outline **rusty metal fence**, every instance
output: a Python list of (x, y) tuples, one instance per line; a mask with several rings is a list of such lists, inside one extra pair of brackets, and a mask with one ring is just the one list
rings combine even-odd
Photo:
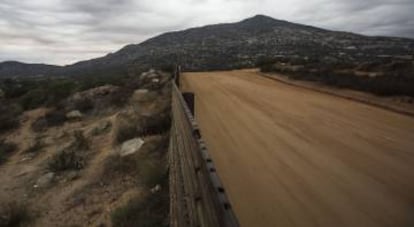
[[(172, 96), (172, 125), (170, 137), (169, 156), (169, 174), (170, 196), (170, 227), (235, 227), (240, 225), (233, 211), (223, 186), (216, 172), (213, 162), (201, 137), (200, 131), (196, 122), (176, 83), (173, 83)], [(179, 69), (176, 73), (176, 80), (179, 81)]]

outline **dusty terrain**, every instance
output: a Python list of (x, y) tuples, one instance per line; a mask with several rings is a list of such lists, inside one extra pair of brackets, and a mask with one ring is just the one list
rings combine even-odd
[[(152, 72), (140, 77), (142, 87), (133, 91), (123, 105), (117, 105), (107, 100), (113, 100), (116, 94), (114, 86), (101, 86), (74, 94), (67, 99), (65, 107), (72, 106), (76, 99), (91, 100), (92, 108), (75, 118), (67, 117), (60, 125), (52, 126), (44, 122), (42, 127), (33, 125), (49, 113), (56, 113), (57, 109), (42, 107), (24, 112), (20, 118), (20, 123), (17, 128), (0, 135), (0, 139), (15, 144), (17, 148), (0, 166), (0, 226), (138, 226), (134, 218), (129, 218), (129, 213), (134, 213), (133, 217), (146, 218), (139, 206), (144, 201), (158, 209), (158, 205), (153, 205), (152, 199), (168, 195), (165, 185), (160, 186), (165, 167), (164, 156), (167, 151), (168, 133), (157, 129), (149, 132), (148, 127), (156, 128), (155, 122), (160, 121), (159, 116), (165, 112), (169, 115), (170, 95), (169, 76)], [(164, 215), (145, 208), (154, 214), (150, 218), (161, 216), (156, 223), (163, 222)], [(151, 78), (160, 78), (157, 82), (144, 83), (146, 78), (151, 81)], [(138, 139), (142, 140), (142, 144), (127, 143)], [(143, 226), (146, 220), (138, 220)], [(36, 149), (34, 144), (41, 144)], [(87, 144), (80, 146), (81, 142)]]
[(227, 71), (229, 72), (187, 73), (182, 77), (184, 90), (194, 91), (196, 96), (196, 118), (200, 125), (202, 133), (236, 213), (242, 226), (357, 226), (363, 227), (377, 226), (414, 226), (414, 118), (364, 104), (298, 87), (292, 86), (262, 77), (251, 71)]

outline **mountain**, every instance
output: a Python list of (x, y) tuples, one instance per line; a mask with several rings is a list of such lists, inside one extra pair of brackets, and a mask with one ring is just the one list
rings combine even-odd
[[(373, 37), (360, 35), (352, 33), (332, 31), (276, 19), (266, 16), (258, 15), (239, 22), (211, 25), (173, 32), (168, 32), (145, 41), (139, 44), (128, 45), (116, 52), (102, 57), (59, 68), (52, 66), (45, 67), (43, 73), (47, 75), (57, 74), (66, 75), (100, 74), (117, 73), (127, 73), (127, 66), (132, 65), (139, 68), (158, 67), (176, 63), (181, 64), (185, 70), (195, 70), (199, 71), (206, 70), (229, 69), (254, 66), (255, 62), (260, 58), (281, 56), (286, 57), (323, 58), (332, 61), (348, 62), (366, 60), (386, 56), (405, 56), (414, 54), (414, 40), (405, 38), (387, 37)], [(43, 71), (30, 72), (30, 67), (15, 68), (11, 69), (3, 63), (0, 66), (0, 76), (10, 76), (14, 72), (24, 75), (37, 74)]]
[(59, 73), (62, 68), (62, 67), (58, 66), (43, 64), (28, 64), (15, 61), (8, 61), (0, 63), (0, 77), (27, 76), (32, 76), (51, 75)]

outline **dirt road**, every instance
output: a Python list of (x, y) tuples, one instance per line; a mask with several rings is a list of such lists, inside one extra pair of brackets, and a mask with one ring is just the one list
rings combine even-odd
[(350, 226), (354, 227), (387, 226), (414, 226), (414, 118), (387, 111), (375, 107), (285, 84), (261, 77), (252, 71), (228, 71), (230, 72), (185, 73), (182, 80), (184, 90), (194, 91), (196, 95), (196, 118), (215, 164), (242, 226), (257, 227), (280, 226), (284, 227), (299, 226)]

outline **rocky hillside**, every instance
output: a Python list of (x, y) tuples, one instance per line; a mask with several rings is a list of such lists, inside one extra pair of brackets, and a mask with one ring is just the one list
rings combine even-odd
[[(414, 40), (402, 38), (382, 37), (371, 37), (351, 33), (331, 31), (318, 28), (275, 19), (262, 15), (258, 15), (239, 22), (213, 25), (166, 33), (150, 39), (139, 44), (128, 45), (118, 51), (99, 58), (80, 62), (61, 68), (56, 71), (51, 67), (43, 71), (47, 75), (55, 74), (66, 75), (100, 74), (117, 73), (126, 73), (126, 66), (133, 64), (141, 68), (156, 67), (162, 67), (168, 64), (175, 63), (181, 64), (185, 70), (204, 70), (229, 69), (253, 66), (258, 59), (262, 57), (268, 58), (279, 57), (295, 57), (310, 58), (314, 57), (321, 58), (331, 62), (350, 62), (390, 56), (395, 56), (401, 58), (411, 58), (414, 51)], [(25, 75), (30, 74), (30, 72), (23, 73), (16, 68), (12, 70), (0, 63), (0, 76), (11, 76), (20, 74)]]
[[(169, 138), (171, 103), (171, 74), (152, 70), (147, 72), (134, 75), (122, 84), (114, 85), (109, 82), (105, 85), (74, 91), (54, 105), (40, 104), (24, 111), (15, 98), (4, 97), (0, 99), (0, 227), (23, 226), (155, 226), (168, 226), (168, 211), (169, 205), (167, 155)], [(48, 84), (43, 81), (43, 85), (32, 84), (30, 93)], [(64, 79), (80, 80), (69, 77)]]

